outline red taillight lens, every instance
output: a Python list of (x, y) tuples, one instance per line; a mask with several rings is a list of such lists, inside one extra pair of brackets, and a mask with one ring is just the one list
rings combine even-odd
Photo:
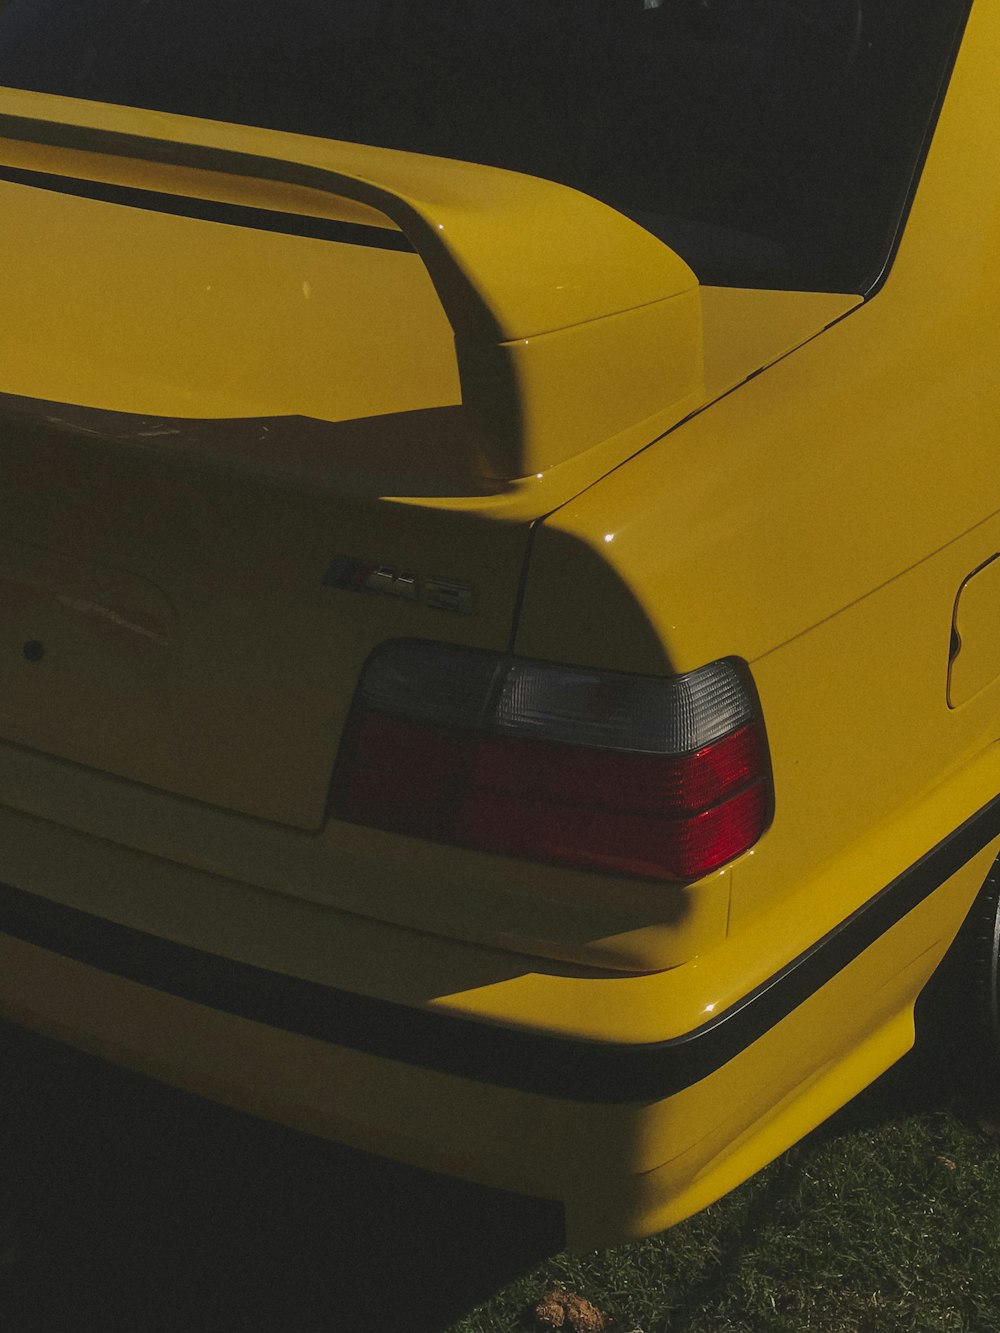
[(537, 800), (472, 791), (464, 803), (453, 842), (496, 852), (521, 855), (539, 860), (668, 879), (691, 879), (702, 875), (745, 851), (760, 835), (766, 798), (763, 786), (759, 781), (721, 805), (696, 814), (674, 818), (637, 815), (626, 811)]
[(755, 727), (746, 727), (687, 756), (619, 752), (500, 737), (479, 738), (468, 780), (476, 788), (517, 794), (529, 799), (551, 799), (555, 792), (565, 803), (628, 811), (656, 816), (667, 810), (695, 812), (715, 803), (761, 774), (764, 759), (760, 735)]
[(365, 676), (342, 743), (332, 789), (331, 812), (336, 818), (484, 850), (580, 867), (672, 879), (694, 879), (740, 854), (758, 840), (770, 817), (771, 787), (764, 734), (744, 670), (726, 661), (669, 681), (563, 668), (430, 645), (397, 644), (377, 655)]

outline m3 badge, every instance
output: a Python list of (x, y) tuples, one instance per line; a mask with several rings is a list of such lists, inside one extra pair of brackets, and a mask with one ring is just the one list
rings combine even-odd
[(331, 562), (322, 580), (323, 585), (353, 591), (371, 591), (409, 601), (419, 602), (429, 607), (461, 614), (471, 614), (474, 609), (474, 593), (471, 583), (440, 577), (422, 577), (413, 571), (348, 556), (338, 556)]

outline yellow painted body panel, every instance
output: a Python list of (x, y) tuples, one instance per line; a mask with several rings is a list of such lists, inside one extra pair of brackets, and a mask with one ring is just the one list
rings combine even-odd
[[(995, 683), (955, 711), (946, 706), (950, 634), (957, 590), (1000, 546), (994, 466), (1000, 326), (996, 321), (996, 217), (992, 182), (974, 168), (1000, 129), (997, 111), (979, 104), (999, 35), (993, 13), (977, 5), (894, 265), (883, 289), (860, 308), (658, 442), (549, 518), (536, 538), (516, 645), (525, 656), (624, 665), (643, 672), (685, 671), (730, 652), (751, 662), (767, 723), (775, 768), (776, 820), (757, 849), (733, 868), (731, 931), (738, 932), (760, 911), (781, 910), (813, 868), (853, 847), (870, 849), (896, 817), (1000, 736)], [(830, 913), (837, 920), (868, 897), (868, 889), (844, 878)], [(912, 864), (927, 848), (919, 830), (897, 849), (899, 866)], [(557, 597), (569, 614), (550, 614)]]
[[(650, 441), (663, 379), (649, 375), (647, 352), (665, 353), (655, 300), (598, 320), (593, 311), (647, 296), (606, 272), (572, 298), (583, 322), (532, 340), (550, 352), (511, 355), (528, 402), (544, 416), (555, 402), (567, 457), (538, 476), (502, 484), (469, 472), (479, 446), (458, 376), (449, 326), (422, 257), (204, 221), (0, 182), (0, 224), (12, 266), (5, 288), (3, 389), (37, 403), (8, 402), (24, 424), (0, 442), (0, 509), (22, 573), (2, 590), (4, 608), (21, 641), (59, 639), (78, 654), (56, 683), (54, 666), (13, 657), (7, 669), (18, 704), (0, 712), (0, 732), (9, 741), (182, 799), (167, 798), (109, 791), (98, 774), (78, 774), (73, 820), (86, 831), (375, 917), (474, 941), (630, 971), (681, 963), (723, 937), (729, 902), (728, 871), (691, 890), (522, 863), (512, 878), (509, 861), (324, 822), (327, 787), (341, 727), (363, 659), (383, 639), (412, 635), (496, 648), (508, 641), (533, 523)], [(694, 374), (703, 345), (712, 393), (721, 394), (857, 305), (853, 296), (689, 290), (671, 304), (692, 307), (681, 378)], [(350, 201), (305, 187), (8, 139), (5, 160), (163, 190), (371, 223)], [(299, 138), (11, 92), (4, 113), (58, 111), (69, 122), (258, 154), (281, 151), (294, 163), (364, 162), (403, 189), (410, 156), (327, 145)], [(481, 214), (486, 181), (517, 187), (509, 207), (535, 209), (549, 228), (583, 227), (595, 202), (558, 187), (452, 162), (430, 163), (421, 189), (451, 235), (453, 195)], [(319, 584), (330, 559), (344, 553), (471, 583), (476, 614), (458, 619), (420, 605), (353, 595)], [(494, 276), (476, 278), (509, 333), (526, 274), (500, 267), (489, 227), (514, 227), (516, 216), (463, 218), (463, 246), (480, 246)], [(681, 272), (673, 255), (615, 214), (632, 282)], [(126, 629), (113, 585), (136, 579), (166, 608), (152, 634)], [(30, 776), (14, 764), (5, 781), (18, 809), (65, 787), (51, 767)], [(602, 358), (600, 405), (576, 391), (584, 376), (574, 346), (597, 339), (583, 355)], [(639, 422), (618, 430), (617, 392), (641, 407)], [(42, 591), (34, 566), (56, 559), (62, 574)], [(80, 599), (92, 567), (112, 583)], [(128, 821), (114, 816), (122, 798), (142, 805)], [(534, 392), (534, 383), (561, 386), (557, 400)], [(66, 795), (41, 805), (53, 819)], [(562, 292), (568, 269), (547, 277)], [(578, 447), (595, 430), (600, 443)]]
[[(417, 155), (7, 89), (0, 91), (0, 161), (19, 168), (217, 198), (214, 177), (234, 174), (280, 187), (297, 186), (310, 196), (310, 213), (342, 217), (341, 199), (380, 211), (406, 235), (426, 267), (452, 329), (464, 402), (475, 423), (481, 455), (474, 470), (505, 479), (543, 471), (638, 423), (654, 434), (675, 422), (704, 398), (697, 281), (685, 262), (643, 229), (589, 196), (529, 176)], [(106, 265), (117, 253), (85, 231), (69, 249), (68, 259)], [(233, 282), (225, 259), (217, 252), (224, 301)], [(334, 195), (333, 210), (322, 210), (322, 195)], [(609, 357), (612, 368), (628, 372), (605, 378)], [(231, 200), (233, 188), (224, 180), (220, 191)]]
[[(196, 864), (186, 864), (168, 818), (183, 818), (183, 810), (161, 809), (159, 827), (151, 816), (139, 833), (145, 847), (127, 847), (126, 825), (136, 826), (153, 804), (121, 803), (114, 840), (87, 832), (84, 810), (71, 825), (64, 814), (58, 824), (43, 814), (45, 800), (65, 812), (68, 792), (86, 791), (69, 773), (40, 799), (29, 791), (27, 778), (40, 779), (40, 765), (6, 765), (4, 786), (10, 791), (13, 772), (22, 775), (25, 811), (0, 809), (9, 881), (41, 897), (144, 932), (276, 972), (404, 1004), (599, 1042), (631, 1045), (682, 1036), (729, 1008), (789, 964), (845, 918), (845, 902), (854, 910), (908, 867), (903, 851), (921, 840), (925, 850), (953, 830), (965, 810), (983, 805), (1000, 785), (1000, 747), (992, 747), (947, 784), (887, 824), (879, 839), (818, 868), (789, 898), (728, 934), (686, 965), (639, 973), (542, 959), (513, 940), (498, 948), (421, 933), (404, 918), (391, 924), (370, 919), (382, 904), (363, 900), (362, 891), (374, 896), (379, 884), (373, 871), (349, 911), (320, 895), (316, 876), (312, 893), (290, 892), (276, 876), (252, 872), (248, 865), (261, 846), (251, 842), (240, 863), (230, 846), (210, 840), (211, 824), (203, 820), (204, 853)], [(418, 892), (420, 880), (404, 880), (401, 862), (394, 881), (382, 870), (382, 893), (389, 897), (393, 888)], [(596, 905), (582, 898), (574, 913), (567, 894), (561, 913), (586, 923)]]
[(861, 297), (841, 294), (756, 290), (703, 286), (701, 290), (704, 331), (706, 401), (713, 401), (808, 341), (861, 304)]
[[(0, 824), (8, 882), (36, 897), (204, 953), (362, 996), (496, 1028), (587, 1043), (592, 1052), (688, 1037), (765, 989), (986, 809), (1000, 790), (1000, 695), (985, 570), (1000, 548), (1000, 500), (993, 487), (1000, 330), (995, 155), (1000, 113), (992, 93), (1000, 13), (977, 3), (892, 270), (877, 295), (702, 290), (678, 257), (611, 210), (564, 188), (482, 167), (19, 93), (0, 95), (1, 158), (20, 167), (402, 229), (414, 256), (239, 229), (0, 185), (0, 214), (16, 256), (1, 331), (9, 427), (0, 443), (0, 593), (25, 639), (60, 635), (91, 667), (60, 679), (64, 713), (50, 714), (32, 661), (8, 668), (25, 706), (0, 709)], [(967, 848), (932, 888), (746, 1045), (672, 1094), (612, 1103), (518, 1090), (345, 1048), (168, 995), (0, 931), (0, 1010), (24, 1023), (239, 1106), (386, 1154), (565, 1202), (571, 1241), (588, 1246), (656, 1231), (712, 1201), (819, 1122), (909, 1047), (914, 1002), (956, 933), (998, 850), (994, 833)], [(549, 660), (661, 675), (733, 655), (751, 664), (775, 773), (775, 821), (753, 850), (698, 884), (679, 886), (545, 867), (329, 821), (325, 789), (355, 682), (371, 649), (398, 637), (428, 638)], [(327, 563), (341, 553), (465, 581), (476, 591), (469, 617), (321, 585)], [(953, 624), (978, 656), (953, 658)]]
[(992, 684), (1000, 673), (1000, 558), (994, 557), (962, 583), (956, 600), (953, 626), (954, 636), (951, 649), (948, 684), (948, 702), (952, 708), (959, 707)]
[[(0, 934), (0, 1011), (10, 1018), (119, 1062), (232, 1105), (361, 1148), (490, 1185), (561, 1201), (565, 1205), (568, 1243), (582, 1249), (643, 1236), (679, 1221), (719, 1197), (813, 1127), (906, 1051), (912, 1040), (912, 1003), (945, 949), (956, 914), (964, 912), (996, 850), (994, 845), (780, 1025), (710, 1078), (663, 1102), (612, 1106), (572, 1102), (492, 1086), (345, 1049), (172, 997)], [(278, 917), (272, 907), (259, 918), (255, 949), (260, 952), (263, 922), (281, 920), (277, 950), (295, 915)], [(595, 1009), (607, 1000), (608, 981), (591, 978), (586, 997)], [(494, 965), (500, 971), (514, 961), (499, 954)], [(315, 965), (325, 966), (314, 946)]]
[[(458, 404), (460, 393), (450, 330), (423, 264), (413, 255), (263, 232), (72, 197), (0, 181), (0, 231), (6, 262), (0, 344), (6, 385), (27, 396), (156, 417), (201, 418), (304, 416), (335, 421)], [(392, 368), (392, 374), (371, 375), (373, 364)]]

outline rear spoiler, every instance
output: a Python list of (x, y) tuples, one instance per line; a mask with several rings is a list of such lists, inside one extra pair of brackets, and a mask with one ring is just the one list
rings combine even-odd
[(89, 181), (399, 229), (423, 260), (454, 333), (463, 404), (474, 424), (479, 456), (469, 459), (470, 471), (503, 480), (535, 475), (643, 423), (653, 439), (703, 402), (701, 307), (697, 279), (679, 256), (635, 223), (587, 195), (557, 184), (505, 170), (415, 154), (13, 89), (0, 89), (0, 164)]

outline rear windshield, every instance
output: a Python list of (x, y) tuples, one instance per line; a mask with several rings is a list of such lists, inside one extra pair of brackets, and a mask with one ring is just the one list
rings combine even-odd
[(418, 151), (512, 168), (566, 183), (606, 201), (667, 241), (687, 259), (704, 283), (865, 292), (876, 282), (892, 250), (970, 0), (422, 0), (140, 0), (0, 0), (0, 84)]

